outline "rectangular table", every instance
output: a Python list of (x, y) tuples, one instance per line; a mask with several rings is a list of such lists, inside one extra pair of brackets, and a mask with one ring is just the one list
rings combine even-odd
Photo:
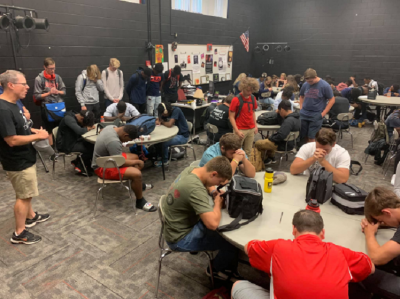
[[(287, 181), (279, 185), (273, 185), (271, 193), (263, 193), (263, 204), (264, 210), (262, 215), (252, 222), (236, 230), (224, 233), (223, 236), (230, 242), (239, 248), (243, 249), (244, 245), (248, 242), (255, 239), (266, 240), (271, 240), (280, 238), (287, 239), (293, 239), (292, 232), (292, 221), (294, 213), (306, 207), (305, 196), (306, 190), (307, 176), (301, 175), (293, 175), (286, 173), (287, 177)], [(325, 228), (325, 241), (349, 248), (354, 251), (362, 252), (366, 253), (365, 240), (364, 235), (361, 230), (360, 223), (363, 216), (346, 214), (328, 201), (320, 206)], [(381, 245), (390, 240), (394, 233), (392, 229), (385, 229), (383, 230), (378, 230), (377, 241)], [(220, 226), (230, 223), (234, 219), (229, 217), (226, 209), (223, 209)], [(264, 186), (264, 173), (258, 172), (255, 177), (263, 189)], [(279, 220), (283, 211), (282, 221)]]

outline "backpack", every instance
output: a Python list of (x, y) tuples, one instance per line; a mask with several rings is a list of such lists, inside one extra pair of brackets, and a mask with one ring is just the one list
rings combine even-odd
[[(263, 199), (263, 192), (259, 183), (254, 179), (238, 175), (234, 175), (226, 191), (223, 195), (225, 197), (227, 209), (230, 217), (236, 218), (229, 224), (218, 227), (218, 232), (225, 232), (235, 230), (255, 220), (263, 211), (262, 201)], [(238, 223), (243, 219), (249, 219), (242, 223)]]
[(276, 112), (274, 111), (269, 111), (271, 112), (266, 112), (257, 117), (257, 123), (261, 125), (277, 125), (278, 123), (278, 116)]
[(127, 125), (134, 125), (138, 128), (138, 132), (139, 136), (144, 135), (149, 135), (154, 131), (156, 124), (156, 118), (152, 116), (150, 116), (146, 114), (142, 114), (142, 115), (133, 118), (126, 122)]
[(250, 163), (255, 167), (256, 172), (258, 172), (264, 170), (265, 168), (264, 162), (262, 158), (262, 154), (260, 150), (255, 147), (253, 147), (249, 158)]
[(372, 142), (377, 141), (381, 139), (385, 139), (386, 143), (390, 142), (389, 141), (386, 125), (384, 122), (378, 122), (375, 130), (374, 131), (370, 141)]
[(324, 167), (317, 167), (311, 172), (307, 182), (306, 193), (306, 200), (307, 204), (311, 199), (316, 199), (320, 205), (329, 200), (332, 196), (333, 177), (333, 173), (326, 171)]
[[(105, 72), (106, 70), (106, 82), (108, 79), (109, 75), (108, 68), (106, 68)], [(120, 80), (121, 78), (121, 72), (118, 68), (117, 70), (119, 78)]]
[(46, 113), (47, 119), (50, 122), (58, 122), (62, 120), (62, 119), (65, 115), (66, 111), (65, 102), (60, 102), (58, 103), (52, 103), (44, 104), (44, 108)]
[(384, 91), (384, 84), (382, 83), (378, 83), (378, 93), (379, 95), (383, 95)]
[(368, 194), (367, 192), (351, 184), (343, 183), (345, 184), (336, 184), (333, 189), (332, 200), (331, 198), (331, 203), (339, 208), (343, 211), (348, 214), (355, 215), (364, 215), (364, 208), (365, 200)]
[(171, 159), (176, 160), (184, 157), (185, 153), (185, 149), (184, 147), (176, 146), (174, 147), (173, 147), (171, 155)]
[[(167, 79), (166, 77), (165, 81), (169, 81), (171, 77), (172, 71), (172, 69), (169, 69), (169, 73)], [(177, 82), (179, 82), (180, 76), (181, 75), (177, 75), (176, 78), (177, 78)]]
[(322, 127), (326, 127), (331, 129), (334, 130), (339, 130), (341, 126), (342, 129), (348, 129), (349, 125), (348, 126), (347, 122), (342, 122), (338, 120), (326, 119), (324, 117)]
[[(245, 103), (243, 98), (241, 94), (240, 93), (238, 97), (239, 101), (239, 106), (238, 111), (235, 117), (236, 120), (239, 116), (243, 107), (244, 103)], [(254, 111), (255, 103), (255, 99), (254, 95), (251, 95), (251, 100), (252, 108)], [(249, 113), (250, 111), (250, 109), (249, 104), (251, 103), (246, 102), (248, 105)]]
[[(35, 95), (34, 97), (33, 95), (33, 100), (35, 105), (40, 106), (41, 106), (43, 99), (36, 99)], [(55, 77), (56, 75), (55, 79), (57, 87), (60, 85), (60, 76), (56, 74)], [(45, 86), (45, 79), (42, 75), (41, 80), (41, 86), (43, 90)]]

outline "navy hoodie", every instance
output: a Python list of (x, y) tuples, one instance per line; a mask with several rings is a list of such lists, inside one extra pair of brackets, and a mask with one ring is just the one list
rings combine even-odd
[(137, 72), (132, 75), (125, 89), (129, 97), (130, 101), (130, 103), (135, 104), (142, 104), (146, 103), (146, 94), (148, 81), (143, 78), (141, 74), (143, 70), (142, 68), (138, 68)]

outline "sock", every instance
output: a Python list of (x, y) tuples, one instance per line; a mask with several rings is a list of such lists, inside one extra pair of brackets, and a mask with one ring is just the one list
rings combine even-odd
[(18, 236), (20, 235), (16, 233), (16, 230), (14, 234), (16, 235), (14, 236)]
[(143, 207), (147, 202), (144, 198), (144, 197), (140, 199), (137, 199), (136, 202), (136, 207), (140, 209), (144, 208)]

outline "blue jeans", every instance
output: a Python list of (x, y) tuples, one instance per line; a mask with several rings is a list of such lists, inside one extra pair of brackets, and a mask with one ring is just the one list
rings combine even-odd
[(302, 139), (306, 137), (310, 139), (315, 139), (315, 137), (316, 133), (320, 130), (322, 126), (323, 120), (321, 113), (322, 112), (312, 112), (311, 115), (307, 115), (300, 113), (301, 126), (300, 137)]
[(274, 99), (270, 98), (265, 98), (263, 99), (259, 99), (259, 102), (262, 104), (274, 104)]
[(220, 250), (213, 261), (213, 268), (217, 271), (226, 270), (224, 269), (236, 270), (237, 266), (238, 249), (223, 238), (220, 234), (215, 231), (210, 230), (206, 228), (202, 221), (199, 221), (185, 237), (176, 243), (169, 243), (167, 242), (170, 248), (175, 251), (185, 252), (200, 251), (213, 251)]
[(164, 162), (167, 162), (168, 160), (168, 148), (173, 145), (177, 145), (184, 144), (188, 143), (189, 137), (185, 137), (182, 135), (177, 135), (169, 141), (162, 143), (162, 145), (164, 153)]

